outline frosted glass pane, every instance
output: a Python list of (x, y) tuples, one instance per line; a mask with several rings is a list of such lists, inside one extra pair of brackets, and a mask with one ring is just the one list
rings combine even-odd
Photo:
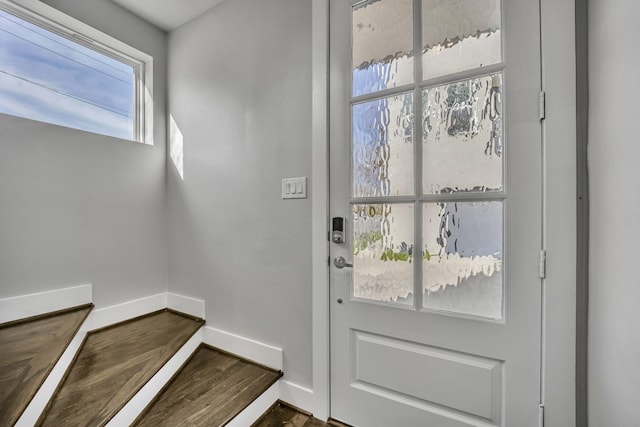
[(484, 202), (428, 203), (423, 206), (423, 283), (424, 297), (423, 304), (426, 308), (498, 319), (502, 319), (503, 289), (502, 261), (503, 223), (503, 203), (498, 201)]
[(428, 194), (481, 191), (500, 191), (503, 187), (503, 139), (501, 94), (502, 86), (502, 74), (497, 74), (426, 89), (422, 93), (423, 111), (423, 193)]
[(353, 92), (354, 96), (365, 94), (413, 82), (413, 9), (411, 0), (376, 0), (354, 6), (352, 20), (352, 50)]
[(427, 79), (498, 63), (502, 61), (501, 22), (500, 0), (422, 0), (422, 43), (423, 79)]
[(414, 178), (413, 131), (414, 127), (413, 106), (413, 94), (407, 93), (354, 105), (352, 111), (353, 197), (389, 196), (408, 195), (414, 194)]
[(353, 297), (377, 301), (404, 304), (413, 304), (413, 268), (414, 204), (368, 204), (368, 205), (353, 205)]

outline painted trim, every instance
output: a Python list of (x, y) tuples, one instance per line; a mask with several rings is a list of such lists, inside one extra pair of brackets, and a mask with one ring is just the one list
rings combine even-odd
[(283, 350), (279, 348), (248, 338), (224, 331), (211, 327), (204, 327), (203, 342), (212, 346), (271, 368), (282, 371), (283, 369)]
[(311, 413), (317, 418), (321, 420), (325, 420), (329, 418), (321, 415), (313, 413), (312, 409), (316, 406), (316, 397), (314, 391), (291, 382), (281, 379), (280, 382), (280, 400), (281, 400), (293, 406)]
[[(313, 412), (318, 419), (327, 420), (330, 415), (329, 296), (329, 272), (327, 264), (329, 253), (327, 234), (328, 229), (329, 207), (328, 111), (329, 45), (329, 0), (313, 0), (312, 5), (312, 164), (312, 176), (313, 190), (311, 195), (312, 209), (312, 387), (308, 402), (303, 398), (292, 398), (297, 393), (291, 393), (292, 400), (301, 401), (294, 406)], [(291, 391), (296, 388), (285, 386), (284, 389)]]
[[(245, 337), (211, 327), (204, 327), (202, 341), (207, 344), (222, 350), (258, 363), (274, 369), (284, 371), (283, 354), (283, 350), (279, 348)], [(316, 396), (313, 390), (285, 380), (279, 379), (279, 390), (275, 400), (280, 399), (294, 406), (314, 414), (318, 419), (326, 419), (329, 417), (312, 412), (317, 406), (317, 401)], [(273, 399), (269, 406), (275, 402)]]
[(169, 292), (167, 295), (167, 307), (171, 309), (182, 313), (187, 314), (203, 319), (205, 318), (205, 301), (203, 300), (176, 294)]
[(123, 55), (131, 57), (143, 62), (150, 62), (154, 59), (149, 55), (139, 50), (75, 18), (70, 16), (51, 6), (39, 0), (1, 0), (3, 4), (17, 12), (28, 13), (33, 14), (68, 34), (78, 33), (93, 40), (103, 46), (108, 50), (113, 50)]
[(93, 310), (88, 319), (88, 326), (89, 330), (94, 330), (160, 310), (167, 308), (167, 294), (163, 293), (134, 300), (111, 306)]
[[(162, 293), (110, 306), (92, 310), (85, 324), (88, 330), (96, 329), (167, 308), (200, 318), (205, 318), (205, 301), (172, 293)], [(91, 284), (78, 286), (31, 294), (0, 299), (0, 324), (91, 303), (93, 302), (93, 292)]]
[(576, 426), (588, 426), (588, 318), (589, 284), (589, 187), (588, 164), (589, 104), (589, 85), (588, 0), (575, 0), (576, 48), (576, 113), (577, 117), (576, 130), (577, 202), (577, 234), (576, 299)]
[(200, 345), (202, 341), (202, 328), (200, 328), (180, 349), (132, 398), (106, 425), (113, 427), (131, 425), (142, 412), (153, 400), (156, 396), (179, 370)]
[(65, 350), (62, 355), (29, 404), (15, 425), (15, 427), (27, 427), (36, 425), (38, 420), (63, 378), (68, 368), (74, 360), (82, 345), (88, 332), (86, 327), (88, 319), (85, 319), (85, 321), (70, 343)]
[(542, 401), (544, 405), (545, 427), (567, 427), (576, 425), (576, 301), (577, 231), (576, 226), (577, 210), (576, 197), (577, 191), (576, 136), (576, 46), (575, 29), (576, 19), (575, 0), (541, 0), (541, 37), (543, 89), (546, 93), (546, 116), (544, 122), (544, 165), (546, 178), (545, 187), (544, 234), (547, 257), (547, 276), (543, 283), (544, 299), (543, 323), (545, 340), (543, 344)]
[(26, 295), (0, 299), (0, 324), (21, 319), (44, 314), (91, 303), (93, 302), (93, 293), (91, 284), (77, 286)]
[(117, 323), (167, 308), (200, 318), (204, 318), (205, 310), (205, 301), (172, 293), (162, 293), (133, 300), (111, 306), (92, 310), (88, 320), (88, 326), (89, 330), (94, 330)]
[(256, 421), (278, 400), (279, 392), (279, 384), (277, 381), (248, 406), (225, 425), (228, 427), (244, 427), (252, 425)]

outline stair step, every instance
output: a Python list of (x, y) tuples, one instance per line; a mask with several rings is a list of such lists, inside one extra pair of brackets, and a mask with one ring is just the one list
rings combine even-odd
[(81, 349), (61, 385), (38, 421), (38, 425), (47, 426), (76, 425), (81, 426), (101, 426), (106, 424), (200, 328), (205, 321), (168, 310), (163, 310), (98, 330), (89, 332)]
[(166, 387), (156, 398), (134, 424), (136, 426), (180, 425), (199, 426), (222, 426), (226, 424), (277, 381), (283, 373), (240, 358), (204, 344), (202, 344)]
[(268, 411), (263, 414), (261, 418), (254, 423), (251, 427), (281, 427), (285, 426), (298, 427), (330, 427), (334, 424), (328, 424), (317, 419), (311, 415), (295, 408), (282, 401), (277, 401)]
[(60, 311), (0, 325), (0, 425), (5, 426), (13, 425), (20, 417), (75, 335), (94, 305), (89, 304)]

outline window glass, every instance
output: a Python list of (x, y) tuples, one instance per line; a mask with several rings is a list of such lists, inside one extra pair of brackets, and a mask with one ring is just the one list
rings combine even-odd
[(353, 171), (353, 197), (368, 197), (410, 195), (414, 194), (413, 151), (413, 93), (404, 93), (393, 96), (353, 105), (352, 110)]
[(414, 204), (407, 203), (387, 204), (357, 204), (353, 206), (353, 296), (360, 299), (405, 305), (413, 305), (413, 293), (414, 271), (413, 265), (414, 235)]
[(357, 3), (353, 8), (352, 25), (353, 44), (352, 45), (353, 95), (358, 96), (411, 83), (413, 79), (413, 37), (412, 0), (374, 0)]
[(423, 207), (423, 303), (425, 308), (497, 319), (502, 319), (503, 293), (503, 217), (504, 207), (502, 201), (480, 201), (476, 202), (449, 202), (425, 203)]
[(422, 42), (423, 80), (494, 64), (501, 62), (502, 58), (501, 25), (501, 13), (500, 0), (422, 0)]
[(135, 64), (116, 59), (110, 55), (103, 53), (0, 9), (0, 112), (59, 125), (130, 140), (137, 139), (136, 81), (138, 70)]
[(423, 194), (442, 194), (458, 192), (478, 192), (499, 191), (503, 190), (503, 159), (502, 96), (502, 74), (495, 74), (423, 89), (422, 93), (423, 119)]
[(352, 296), (360, 301), (390, 304), (395, 307), (460, 314), (498, 320), (503, 320), (505, 287), (503, 272), (504, 213), (506, 209), (505, 172), (506, 135), (503, 128), (503, 90), (502, 19), (501, 0), (361, 0), (352, 5), (351, 40), (351, 188), (353, 260), (352, 271)]

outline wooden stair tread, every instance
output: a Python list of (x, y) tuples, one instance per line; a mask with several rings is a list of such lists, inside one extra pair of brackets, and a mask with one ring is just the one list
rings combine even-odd
[(166, 309), (149, 315), (89, 333), (82, 348), (60, 387), (45, 410), (37, 425), (50, 426), (72, 425), (77, 426), (104, 426), (188, 340), (201, 326), (204, 320), (191, 318)]
[(203, 344), (197, 349), (189, 360), (134, 424), (138, 426), (178, 425), (199, 426), (223, 426), (278, 380), (282, 373), (239, 358)]
[(87, 305), (16, 322), (0, 325), (0, 425), (5, 426), (13, 425), (20, 417), (67, 347), (92, 309), (93, 305)]
[(317, 419), (310, 415), (290, 406), (284, 402), (278, 400), (270, 409), (265, 412), (261, 418), (254, 423), (251, 427), (332, 427), (334, 424), (328, 424)]

